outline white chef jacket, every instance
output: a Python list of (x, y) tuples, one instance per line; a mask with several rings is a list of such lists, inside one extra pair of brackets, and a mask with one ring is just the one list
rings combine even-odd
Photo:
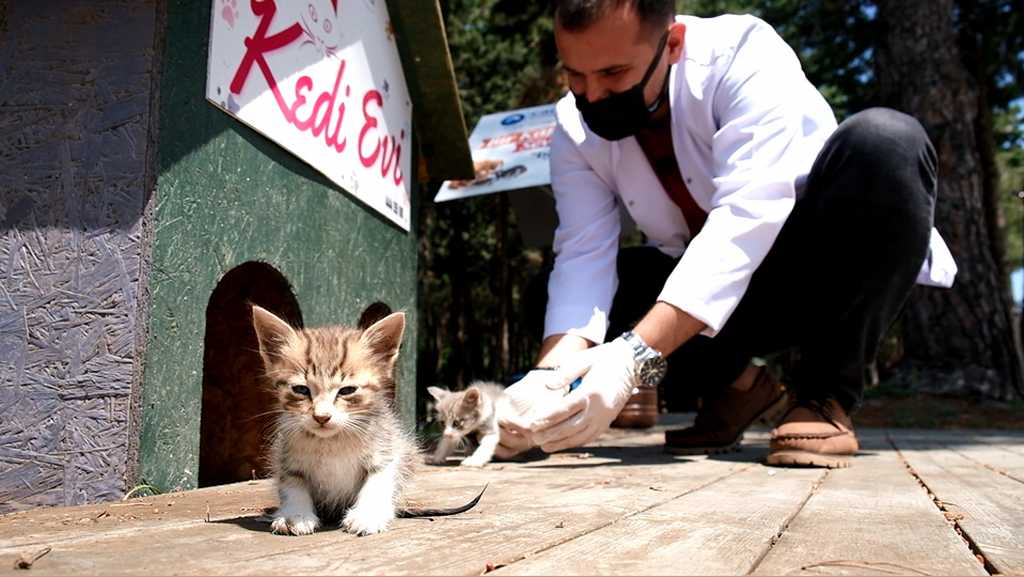
[[(752, 16), (730, 15), (707, 19), (678, 15), (687, 28), (682, 60), (670, 70), (669, 87), (672, 141), (680, 171), (695, 202), (709, 215), (699, 234), (693, 238), (679, 207), (669, 198), (635, 137), (611, 142), (593, 134), (584, 124), (570, 92), (556, 106), (558, 123), (551, 145), (551, 178), (559, 220), (554, 239), (555, 264), (549, 283), (544, 336), (569, 333), (600, 343), (604, 340), (610, 307), (618, 285), (616, 262), (620, 231), (619, 202), (623, 204), (651, 245), (680, 260), (657, 298), (683, 310), (708, 326), (702, 333), (712, 337), (721, 330), (745, 293), (753, 273), (770, 249), (803, 190), (808, 173), (827, 139), (837, 127), (831, 107), (804, 75), (798, 57), (770, 25)], [(917, 282), (950, 287), (957, 269), (941, 237), (933, 228), (929, 253)]]

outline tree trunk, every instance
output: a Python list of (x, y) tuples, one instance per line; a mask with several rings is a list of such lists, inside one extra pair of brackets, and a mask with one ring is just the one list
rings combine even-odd
[(501, 381), (506, 380), (510, 373), (510, 348), (509, 339), (510, 325), (509, 321), (510, 313), (509, 258), (507, 249), (509, 205), (507, 192), (501, 192), (497, 194), (496, 207), (496, 253), (498, 305), (498, 361)]
[(999, 244), (990, 236), (998, 223), (991, 223), (985, 196), (983, 160), (978, 151), (979, 94), (963, 62), (953, 18), (954, 0), (879, 0), (878, 21), (887, 27), (877, 54), (877, 72), (881, 92), (887, 104), (917, 117), (926, 128), (939, 155), (939, 193), (935, 216), (936, 226), (944, 236), (960, 270), (952, 290), (917, 288), (909, 300), (903, 321), (906, 355), (923, 379), (918, 384), (930, 391), (960, 393), (972, 392), (1003, 400), (1022, 395), (1022, 364), (1014, 341), (1010, 299), (993, 248)]
[(983, 197), (993, 254), (1007, 290), (1010, 290), (1005, 237), (1006, 222), (1001, 210), (999, 195), (999, 169), (996, 157), (997, 146), (990, 97), (990, 84), (998, 82), (988, 77), (995, 67), (986, 60), (987, 54), (981, 45), (981, 39), (985, 32), (986, 22), (982, 13), (982, 8), (977, 0), (955, 0), (956, 9), (959, 13), (959, 43), (966, 69), (977, 91), (978, 101), (978, 114), (975, 125), (977, 144), (982, 172)]

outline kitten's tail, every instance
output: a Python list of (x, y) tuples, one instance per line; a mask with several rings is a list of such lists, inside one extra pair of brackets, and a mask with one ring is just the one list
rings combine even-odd
[(485, 491), (488, 485), (485, 485), (478, 495), (466, 504), (457, 507), (447, 508), (403, 508), (396, 511), (397, 518), (420, 518), (425, 517), (448, 516), (462, 513), (468, 511), (477, 505)]

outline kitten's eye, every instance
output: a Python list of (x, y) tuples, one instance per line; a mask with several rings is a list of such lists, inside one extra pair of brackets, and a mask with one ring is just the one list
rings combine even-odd
[(302, 385), (292, 385), (292, 391), (296, 394), (311, 397), (311, 393), (310, 389), (306, 386)]
[(454, 420), (452, 424), (453, 427), (457, 429), (460, 429), (462, 426), (462, 421), (460, 420)]
[(351, 395), (357, 391), (357, 387), (353, 386), (346, 386), (339, 389), (337, 395), (338, 397)]

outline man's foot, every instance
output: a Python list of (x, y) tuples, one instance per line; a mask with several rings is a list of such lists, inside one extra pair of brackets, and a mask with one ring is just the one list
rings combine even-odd
[(857, 452), (859, 446), (850, 418), (840, 404), (832, 399), (825, 401), (799, 401), (786, 415), (782, 424), (773, 431), (770, 441), (770, 451), (765, 464), (775, 466), (844, 468), (849, 466), (849, 457)]
[(665, 431), (665, 452), (678, 455), (707, 454), (723, 453), (738, 450), (745, 430), (756, 422), (774, 426), (776, 420), (786, 409), (788, 402), (784, 387), (762, 366), (757, 369), (751, 385), (744, 389), (733, 386), (728, 387), (715, 397), (707, 398), (698, 413), (693, 426), (683, 429)]

